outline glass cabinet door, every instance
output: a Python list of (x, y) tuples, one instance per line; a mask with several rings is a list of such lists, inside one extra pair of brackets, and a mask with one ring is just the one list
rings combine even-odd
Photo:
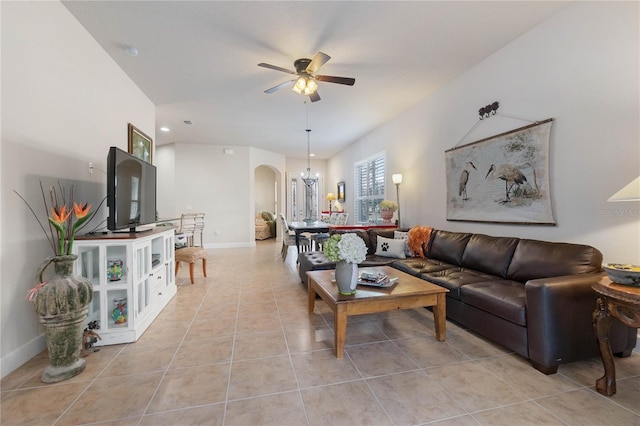
[(136, 266), (136, 270), (134, 280), (135, 314), (137, 318), (143, 317), (146, 313), (151, 303), (151, 288), (152, 252), (152, 246), (149, 242), (139, 245), (134, 245), (134, 261)]
[(129, 302), (126, 288), (118, 290), (107, 290), (106, 297), (108, 319), (107, 321), (108, 325), (107, 329), (124, 328), (129, 326)]
[(134, 258), (136, 275), (133, 280), (137, 281), (141, 280), (146, 276), (148, 276), (150, 272), (151, 266), (150, 258), (151, 248), (149, 244), (144, 244), (142, 245), (138, 245), (134, 247)]
[(165, 287), (168, 288), (174, 285), (175, 277), (175, 262), (171, 254), (173, 253), (175, 241), (174, 240), (174, 234), (171, 234), (165, 238), (165, 254), (166, 258), (165, 263)]
[(78, 258), (76, 262), (76, 274), (89, 279), (93, 286), (100, 285), (100, 251), (98, 246), (87, 246), (85, 247), (80, 247), (77, 251)]

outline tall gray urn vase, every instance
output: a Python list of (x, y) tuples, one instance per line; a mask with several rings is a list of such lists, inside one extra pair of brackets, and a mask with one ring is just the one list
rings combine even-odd
[(335, 277), (338, 288), (339, 294), (346, 295), (352, 295), (356, 293), (356, 289), (358, 276), (358, 265), (354, 263), (349, 263), (342, 261), (336, 262)]
[(38, 289), (35, 296), (34, 305), (36, 311), (39, 315), (39, 320), (44, 329), (50, 364), (44, 370), (41, 376), (41, 381), (47, 383), (59, 382), (73, 377), (81, 373), (86, 368), (86, 361), (79, 356), (82, 348), (83, 334), (89, 306), (93, 296), (93, 290), (91, 282), (86, 278), (72, 274), (73, 264), (77, 258), (76, 254), (50, 257), (40, 265), (37, 276), (38, 283), (42, 282), (42, 275), (49, 265), (54, 264), (55, 274), (52, 279)]

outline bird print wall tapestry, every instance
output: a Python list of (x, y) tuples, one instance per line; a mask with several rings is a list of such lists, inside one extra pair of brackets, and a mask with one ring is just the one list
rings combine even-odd
[(552, 119), (540, 122), (445, 151), (447, 183), (447, 220), (456, 221), (476, 221), (502, 223), (555, 225), (551, 203), (549, 175), (549, 141)]

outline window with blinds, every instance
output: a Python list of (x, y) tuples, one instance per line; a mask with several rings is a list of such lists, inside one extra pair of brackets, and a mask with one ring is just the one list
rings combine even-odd
[(378, 213), (378, 204), (385, 199), (385, 153), (383, 152), (370, 158), (354, 164), (354, 200), (355, 204), (354, 209), (354, 222), (359, 223), (373, 222), (376, 218), (374, 214)]

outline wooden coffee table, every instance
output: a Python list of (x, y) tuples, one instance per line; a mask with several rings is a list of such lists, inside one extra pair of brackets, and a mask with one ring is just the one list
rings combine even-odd
[(346, 338), (347, 320), (349, 316), (423, 307), (433, 307), (436, 336), (439, 341), (444, 341), (446, 336), (446, 294), (449, 290), (387, 266), (359, 268), (359, 271), (378, 271), (386, 274), (391, 277), (398, 277), (398, 282), (392, 287), (387, 289), (374, 287), (358, 286), (356, 294), (351, 296), (345, 296), (338, 293), (337, 284), (331, 280), (334, 270), (307, 271), (308, 279), (308, 308), (310, 314), (314, 312), (316, 294), (320, 296), (323, 300), (334, 312), (334, 331), (336, 358), (342, 359)]

